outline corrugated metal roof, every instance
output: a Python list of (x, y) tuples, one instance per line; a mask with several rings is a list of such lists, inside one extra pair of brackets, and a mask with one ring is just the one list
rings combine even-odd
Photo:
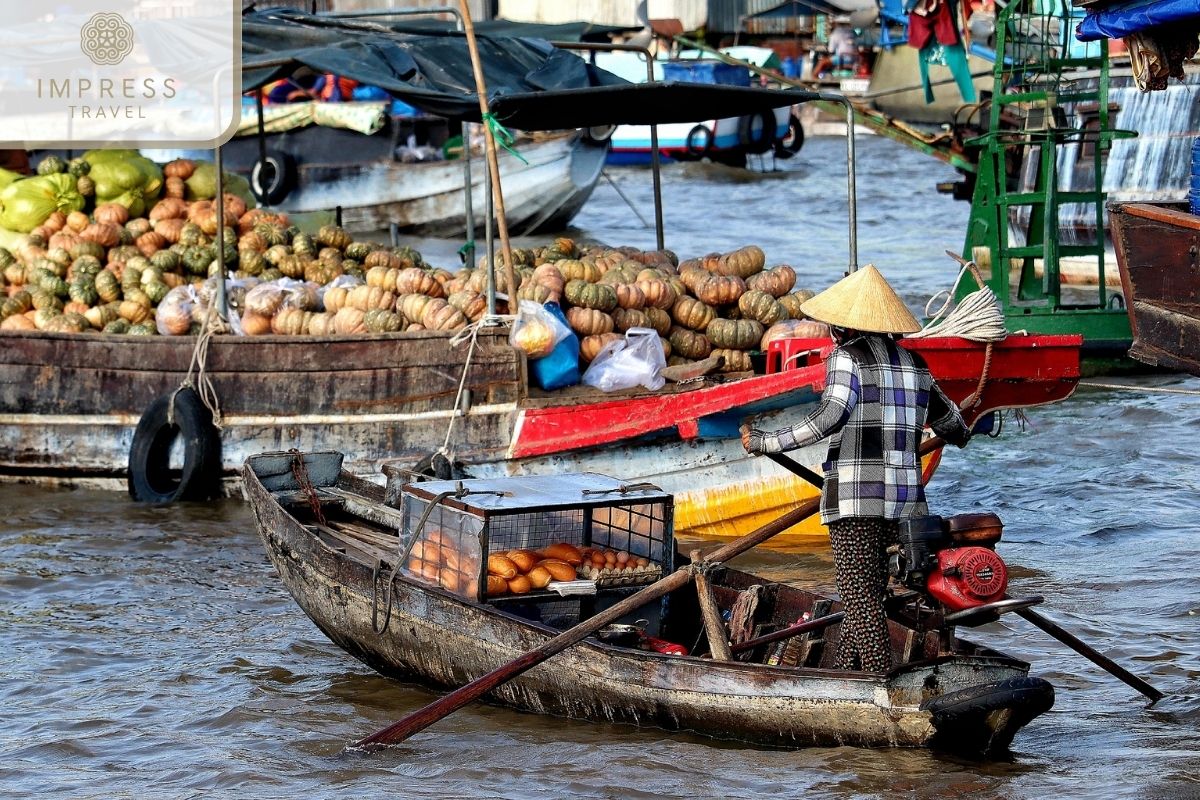
[[(363, 11), (403, 8), (408, 9), (451, 6), (458, 4), (449, 0), (319, 0), (338, 12)], [(473, 19), (478, 20), (487, 19), (491, 0), (469, 0), (468, 7)], [(259, 7), (264, 8), (276, 5), (292, 5), (288, 3), (278, 3), (273, 1), (265, 3), (259, 2)], [(299, 7), (304, 10), (309, 10), (303, 2)]]
[(727, 33), (739, 32), (741, 28), (741, 19), (746, 13), (747, 0), (708, 0), (708, 21), (707, 28), (708, 32)]

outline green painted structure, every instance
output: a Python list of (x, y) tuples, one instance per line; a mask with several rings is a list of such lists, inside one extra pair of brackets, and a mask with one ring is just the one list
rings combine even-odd
[[(1016, 0), (1001, 10), (996, 25), (997, 42), (989, 132), (966, 143), (979, 149), (972, 205), (962, 256), (977, 262), (1000, 301), (1009, 330), (1043, 334), (1081, 333), (1084, 337), (1085, 370), (1091, 373), (1119, 371), (1135, 366), (1126, 355), (1133, 338), (1120, 292), (1106, 289), (1104, 273), (1117, 265), (1106, 264), (1103, 220), (1105, 195), (1102, 189), (1105, 157), (1113, 140), (1137, 134), (1110, 128), (1109, 69), (1106, 40), (1085, 56), (1072, 53), (1071, 3), (1066, 0)], [(1060, 280), (1060, 261), (1073, 257), (1095, 258), (1099, 270), (1097, 291), (1064, 289)], [(1060, 211), (1067, 203), (1095, 214), (1092, 241), (1065, 244), (1060, 229)], [(1074, 164), (1083, 164), (1084, 186), (1075, 185)], [(975, 288), (963, 282), (960, 295)]]

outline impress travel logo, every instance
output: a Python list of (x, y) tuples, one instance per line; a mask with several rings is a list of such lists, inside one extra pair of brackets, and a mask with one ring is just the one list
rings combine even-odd
[(134, 31), (121, 15), (116, 13), (97, 13), (81, 28), (80, 45), (82, 50), (94, 64), (104, 66), (120, 64), (132, 51), (133, 45)]
[(0, 35), (6, 58), (0, 61), (0, 146), (73, 148), (102, 146), (210, 148), (231, 138), (240, 120), (240, 7), (229, 0), (69, 0), (59, 4), (6, 4), (6, 22)]

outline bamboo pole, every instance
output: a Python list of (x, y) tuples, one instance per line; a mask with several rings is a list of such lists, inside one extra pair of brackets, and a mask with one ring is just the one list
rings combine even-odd
[(459, 0), (459, 6), (473, 69), (485, 138), (487, 162), (491, 179), (492, 195), (497, 225), (501, 240), (507, 290), (509, 313), (515, 313), (517, 305), (515, 301), (517, 289), (499, 171), (497, 150), (493, 131), (487, 120), (489, 113), (486, 84), (479, 55), (473, 22), (467, 0)]

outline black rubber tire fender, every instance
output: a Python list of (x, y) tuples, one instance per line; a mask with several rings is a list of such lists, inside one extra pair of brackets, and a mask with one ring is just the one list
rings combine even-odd
[[(146, 410), (136, 428), (129, 455), (127, 484), (130, 495), (139, 502), (164, 503), (179, 501), (210, 499), (220, 493), (221, 453), (219, 433), (214, 426), (211, 413), (192, 388), (184, 388), (157, 398)], [(183, 437), (184, 461), (178, 479), (170, 472), (169, 461), (171, 447), (177, 437)], [(174, 394), (174, 424), (168, 423), (168, 412)]]
[(268, 149), (264, 157), (257, 160), (251, 169), (250, 182), (251, 190), (260, 203), (267, 205), (276, 205), (282, 202), (296, 186), (297, 172), (295, 161), (291, 155), (277, 150)]
[(787, 138), (778, 140), (774, 145), (776, 157), (783, 159), (789, 159), (801, 150), (805, 142), (805, 135), (803, 127), (799, 119), (794, 114), (789, 116), (789, 128)]
[(921, 704), (921, 709), (931, 712), (936, 726), (940, 729), (964, 717), (986, 714), (999, 709), (1008, 708), (1041, 714), (1053, 707), (1054, 697), (1053, 686), (1044, 679), (1025, 676), (966, 688), (939, 696)]
[[(745, 152), (753, 154), (761, 154), (771, 150), (776, 140), (776, 120), (773, 110), (765, 110), (739, 117), (738, 130), (739, 142)], [(756, 120), (759, 124), (756, 131), (755, 124)]]
[(702, 124), (697, 124), (690, 130), (685, 139), (685, 148), (688, 155), (694, 158), (702, 158), (708, 154), (713, 144), (714, 137), (713, 130)]

